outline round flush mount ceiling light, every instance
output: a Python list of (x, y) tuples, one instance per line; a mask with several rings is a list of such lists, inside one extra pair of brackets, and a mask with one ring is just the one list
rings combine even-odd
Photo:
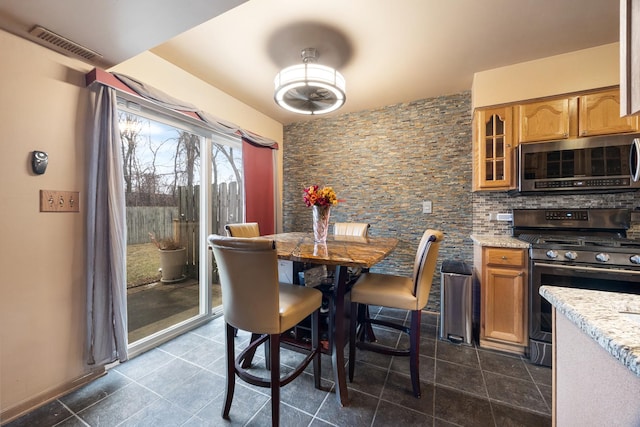
[(342, 106), (346, 100), (345, 85), (345, 80), (341, 73), (330, 67), (320, 65), (316, 63), (318, 56), (316, 48), (304, 48), (301, 53), (303, 63), (285, 68), (278, 73), (275, 78), (275, 91), (274, 98), (277, 104), (290, 111), (301, 114), (314, 115), (325, 114), (336, 110)]

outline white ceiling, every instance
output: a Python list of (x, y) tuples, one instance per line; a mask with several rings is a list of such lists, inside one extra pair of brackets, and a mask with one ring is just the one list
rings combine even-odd
[(0, 4), (0, 27), (24, 37), (34, 24), (38, 24), (104, 55), (103, 68), (149, 50), (269, 116), (285, 124), (310, 118), (283, 111), (273, 101), (273, 80), (280, 67), (300, 63), (300, 49), (314, 46), (320, 53), (318, 63), (339, 68), (347, 82), (347, 100), (345, 106), (330, 115), (381, 107), (397, 103), (449, 94), (471, 89), (472, 73), (619, 41), (619, 0), (249, 0), (190, 0), (186, 2), (171, 0), (3, 0)]

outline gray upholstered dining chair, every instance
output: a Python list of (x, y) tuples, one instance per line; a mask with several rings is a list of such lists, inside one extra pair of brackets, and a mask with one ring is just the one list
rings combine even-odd
[[(251, 238), (260, 236), (259, 225), (257, 222), (250, 222), (246, 223), (234, 223), (225, 225), (225, 229), (227, 236), (232, 237)], [(237, 335), (237, 329), (235, 329), (235, 335)]]
[(367, 237), (370, 224), (366, 223), (344, 222), (339, 223), (334, 223), (334, 235), (339, 235), (356, 236)]
[[(443, 239), (443, 232), (429, 229), (423, 233), (415, 258), (412, 277), (377, 273), (363, 273), (351, 289), (351, 308), (349, 352), (349, 379), (353, 382), (356, 358), (356, 348), (363, 349), (394, 356), (409, 356), (410, 364), (410, 373), (414, 397), (420, 398), (419, 361), (420, 329), (421, 314), (422, 310), (427, 304), (435, 270), (440, 244)], [(365, 341), (367, 326), (372, 324), (392, 328), (408, 334), (409, 338), (409, 347), (401, 349), (389, 347), (379, 343)], [(369, 305), (373, 305), (398, 309), (409, 310), (411, 314), (410, 326), (387, 320), (370, 318), (368, 312), (365, 308)], [(361, 327), (356, 331), (358, 323)]]
[(225, 225), (225, 229), (228, 236), (233, 237), (260, 237), (259, 224), (256, 222), (249, 222), (247, 223), (241, 223), (229, 224)]
[[(313, 360), (315, 387), (320, 389), (321, 366), (320, 362), (321, 348), (319, 342), (319, 311), (323, 294), (318, 290), (302, 286), (279, 283), (277, 251), (273, 240), (262, 238), (248, 239), (210, 235), (207, 242), (213, 251), (218, 266), (222, 291), (222, 303), (225, 326), (226, 360), (226, 389), (222, 417), (228, 420), (234, 393), (236, 376), (253, 385), (271, 388), (272, 426), (279, 426), (280, 388), (296, 379)], [(311, 346), (306, 356), (295, 369), (280, 377), (280, 335), (311, 315)], [(260, 377), (250, 371), (251, 360), (258, 346), (268, 341), (266, 362), (271, 377)], [(236, 358), (234, 336), (235, 327), (252, 333), (250, 343)]]

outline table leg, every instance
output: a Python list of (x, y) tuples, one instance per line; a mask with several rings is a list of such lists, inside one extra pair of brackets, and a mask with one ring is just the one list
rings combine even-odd
[(346, 382), (344, 349), (345, 345), (345, 298), (348, 275), (346, 267), (337, 266), (335, 271), (334, 284), (333, 306), (330, 312), (330, 320), (333, 338), (332, 347), (332, 365), (334, 373), (336, 396), (338, 403), (342, 406), (348, 405), (348, 395)]

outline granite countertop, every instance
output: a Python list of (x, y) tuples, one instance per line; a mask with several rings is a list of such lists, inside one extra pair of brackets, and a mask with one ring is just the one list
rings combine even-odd
[(595, 341), (636, 375), (640, 377), (640, 314), (636, 315), (626, 313), (640, 313), (640, 295), (618, 293), (551, 286), (542, 286), (539, 293), (552, 304), (558, 312), (565, 316), (588, 336)]
[(499, 247), (514, 248), (521, 248), (526, 249), (530, 247), (529, 243), (523, 241), (511, 236), (503, 235), (478, 235), (474, 234), (470, 236), (474, 243), (483, 246)]
[(340, 235), (328, 235), (325, 243), (314, 243), (313, 233), (293, 232), (262, 236), (264, 238), (273, 238), (276, 242), (276, 247), (279, 259), (283, 259), (329, 265), (339, 265), (349, 267), (371, 267), (382, 260), (396, 248), (399, 239), (387, 237), (375, 237), (369, 236), (365, 237)]

